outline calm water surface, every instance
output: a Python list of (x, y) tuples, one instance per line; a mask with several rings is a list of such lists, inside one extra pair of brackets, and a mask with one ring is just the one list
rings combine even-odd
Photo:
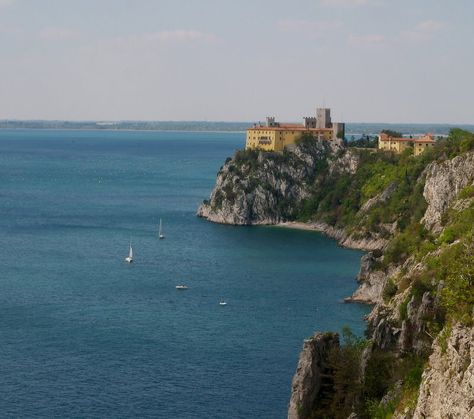
[[(342, 298), (352, 293), (361, 253), (339, 248), (335, 242), (315, 233), (268, 227), (250, 228), (215, 225), (194, 217), (199, 202), (208, 196), (222, 161), (245, 143), (243, 133), (0, 131), (0, 265), (0, 412), (7, 417), (130, 417), (185, 418), (285, 418), (292, 378), (304, 338), (317, 330), (339, 330), (346, 324), (360, 334), (364, 326), (362, 318), (368, 309), (364, 306), (341, 304)], [(136, 264), (124, 264), (130, 239), (134, 246)], [(162, 217), (166, 240), (157, 240), (157, 225)], [(184, 282), (190, 290), (179, 293), (174, 287)], [(222, 298), (229, 304), (223, 307), (218, 304)]]

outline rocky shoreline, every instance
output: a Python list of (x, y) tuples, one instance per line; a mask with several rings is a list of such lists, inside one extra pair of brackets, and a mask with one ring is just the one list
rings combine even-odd
[[(439, 320), (440, 307), (439, 290), (423, 288), (414, 291), (414, 281), (426, 265), (413, 257), (408, 257), (401, 263), (385, 261), (387, 250), (398, 230), (398, 220), (383, 224), (380, 220), (371, 230), (363, 222), (348, 229), (339, 221), (331, 225), (323, 221), (324, 217), (308, 223), (292, 221), (314, 192), (314, 185), (321, 186), (325, 176), (333, 182), (356, 174), (360, 160), (356, 152), (337, 146), (328, 146), (323, 142), (301, 143), (292, 153), (281, 155), (258, 153), (242, 153), (227, 161), (220, 171), (210, 198), (199, 207), (197, 215), (213, 222), (235, 225), (265, 225), (319, 232), (335, 239), (340, 246), (367, 252), (361, 259), (357, 290), (344, 301), (374, 305), (367, 319), (368, 345), (363, 352), (356, 368), (362, 381), (371, 365), (382, 356), (390, 356), (393, 361), (404, 365), (407, 355), (426, 360), (415, 399), (407, 401), (403, 381), (394, 384), (378, 402), (380, 410), (397, 403), (393, 418), (408, 418), (447, 417), (454, 411), (457, 417), (474, 417), (474, 351), (472, 342), (474, 328), (454, 324), (453, 333), (444, 330), (436, 337), (429, 331)], [(459, 200), (459, 192), (468, 185), (474, 185), (474, 151), (445, 161), (431, 163), (412, 180), (426, 201), (420, 223), (428, 232), (439, 235), (443, 228), (443, 217), (448, 209), (462, 210), (472, 204), (474, 198)], [(305, 341), (293, 382), (288, 417), (292, 419), (303, 419), (312, 417), (314, 411), (321, 408), (321, 399), (331, 399), (332, 372), (328, 365), (329, 350), (340, 346), (338, 334), (316, 332), (313, 337)], [(365, 201), (356, 214), (358, 220), (366, 220), (370, 213), (386, 204), (397, 191), (397, 183), (389, 183), (383, 191)], [(321, 169), (325, 174), (322, 181), (317, 179)], [(449, 383), (449, 377), (455, 377), (457, 384)], [(354, 410), (346, 416), (358, 418)], [(437, 256), (436, 249), (427, 255)], [(405, 179), (411, 180), (409, 173), (405, 172)], [(460, 402), (458, 394), (465, 399)]]
[(388, 241), (381, 238), (376, 239), (370, 238), (365, 238), (357, 239), (346, 233), (344, 229), (339, 229), (329, 225), (329, 224), (322, 222), (308, 222), (306, 223), (302, 222), (289, 221), (276, 224), (277, 227), (319, 232), (324, 234), (329, 237), (336, 240), (341, 247), (357, 250), (370, 251), (383, 249), (387, 245)]

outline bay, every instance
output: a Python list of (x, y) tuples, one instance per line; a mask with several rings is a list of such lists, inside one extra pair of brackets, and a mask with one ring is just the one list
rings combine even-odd
[[(303, 341), (316, 330), (340, 330), (345, 324), (361, 335), (368, 307), (342, 303), (342, 299), (353, 292), (361, 253), (337, 247), (335, 242), (317, 233), (270, 227), (236, 227), (212, 224), (194, 216), (199, 203), (209, 195), (223, 160), (245, 144), (243, 133), (0, 130), (0, 272), (0, 412), (7, 417), (56, 417), (263, 418), (285, 418), (292, 380)], [(134, 248), (135, 264), (124, 264), (130, 240)], [(158, 224), (161, 217), (166, 240), (158, 240)], [(190, 289), (177, 292), (175, 286), (184, 282)], [(228, 306), (218, 305), (223, 298)]]

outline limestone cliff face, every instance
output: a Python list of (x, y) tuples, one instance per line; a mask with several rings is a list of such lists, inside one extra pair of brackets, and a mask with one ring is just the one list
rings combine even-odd
[(428, 166), (426, 170), (427, 176), (423, 194), (428, 204), (428, 207), (424, 216), (422, 222), (427, 228), (435, 232), (439, 232), (442, 228), (441, 221), (442, 214), (447, 210), (455, 198), (463, 188), (474, 183), (474, 153), (471, 152), (440, 163), (434, 162)]
[(328, 165), (330, 173), (341, 171), (352, 172), (356, 170), (358, 162), (357, 157), (337, 144), (326, 141), (313, 140), (296, 146), (293, 151), (282, 154), (277, 154), (260, 152), (248, 153), (242, 157), (237, 154), (233, 159), (229, 159), (221, 169), (218, 175), (215, 186), (208, 200), (199, 207), (197, 215), (206, 218), (211, 222), (238, 225), (276, 224), (286, 220), (294, 213), (301, 201), (309, 196), (312, 185), (312, 181), (322, 166)]
[(433, 343), (433, 352), (429, 359), (429, 364), (423, 375), (418, 401), (414, 414), (414, 419), (435, 418), (474, 418), (474, 328), (457, 325), (453, 329), (449, 338), (444, 343), (440, 337)]
[(356, 302), (372, 304), (382, 303), (383, 290), (387, 282), (388, 276), (385, 272), (378, 271), (375, 267), (378, 259), (376, 256), (382, 256), (374, 252), (370, 252), (361, 257), (361, 264), (359, 274), (357, 275), (357, 279), (359, 286), (352, 296), (345, 299), (346, 302)]
[(292, 391), (288, 414), (288, 419), (301, 419), (310, 417), (315, 404), (322, 396), (322, 394), (330, 388), (332, 384), (327, 380), (330, 375), (328, 358), (331, 350), (339, 346), (339, 338), (337, 334), (316, 332), (311, 338), (305, 340), (296, 371), (292, 383)]

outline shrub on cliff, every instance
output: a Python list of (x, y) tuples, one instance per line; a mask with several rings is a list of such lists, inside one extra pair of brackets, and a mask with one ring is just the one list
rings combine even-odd
[[(359, 157), (359, 165), (356, 173), (350, 175), (346, 173), (330, 175), (325, 168), (318, 171), (318, 175), (314, 180), (314, 193), (303, 202), (296, 217), (305, 221), (313, 219), (326, 221), (333, 225), (351, 230), (359, 230), (363, 229), (380, 234), (385, 230), (380, 228), (381, 224), (396, 223), (400, 232), (410, 229), (412, 224), (418, 224), (426, 209), (426, 202), (423, 197), (424, 179), (422, 179), (423, 170), (434, 160), (453, 157), (474, 148), (474, 134), (454, 128), (446, 139), (439, 140), (435, 145), (419, 156), (414, 156), (410, 153), (399, 155), (383, 152), (373, 152), (366, 150), (352, 150)], [(376, 203), (363, 213), (358, 210), (370, 199), (378, 196), (392, 184), (396, 186), (390, 196), (382, 202)], [(302, 143), (310, 145), (309, 139), (302, 139)]]
[(437, 258), (434, 257), (429, 260), (429, 268), (436, 272), (437, 281), (443, 281), (443, 285), (440, 290), (441, 303), (445, 309), (448, 320), (460, 321), (465, 324), (471, 325), (473, 321), (472, 315), (474, 308), (474, 237), (471, 232), (467, 237), (454, 244), (443, 249)]
[(257, 150), (248, 149), (244, 150), (239, 150), (235, 153), (234, 158), (234, 162), (240, 167), (245, 164), (249, 165), (252, 169), (256, 168), (258, 164), (258, 159), (259, 151)]
[[(380, 224), (397, 222), (401, 231), (415, 219), (419, 221), (427, 205), (422, 196), (423, 185), (418, 182), (419, 177), (428, 162), (420, 157), (381, 152), (372, 152), (365, 150), (352, 151), (357, 155), (360, 162), (355, 174), (346, 173), (333, 175), (320, 171), (320, 175), (315, 180), (314, 194), (302, 204), (299, 218), (303, 220), (316, 219), (329, 220), (332, 225), (349, 229), (356, 227), (381, 234), (386, 230), (380, 228)], [(380, 196), (389, 186), (393, 189), (383, 201), (375, 202), (369, 209), (362, 213), (358, 212), (369, 199)]]
[(388, 135), (388, 136), (396, 138), (400, 138), (404, 135), (402, 133), (397, 131), (388, 129), (385, 129), (380, 132)]
[(362, 353), (367, 344), (366, 341), (357, 337), (347, 327), (342, 330), (343, 340), (342, 345), (333, 349), (329, 355), (329, 363), (332, 376), (333, 388), (325, 393), (328, 397), (324, 400), (320, 400), (318, 404), (318, 408), (313, 412), (312, 417), (317, 418), (347, 418), (352, 411), (357, 403), (361, 388), (361, 375), (360, 362)]

